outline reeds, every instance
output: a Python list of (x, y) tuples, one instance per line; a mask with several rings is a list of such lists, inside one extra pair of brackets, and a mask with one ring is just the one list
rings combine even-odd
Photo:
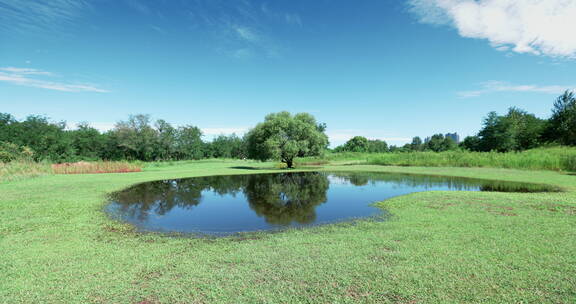
[(38, 163), (30, 160), (28, 161), (14, 161), (6, 163), (0, 162), (0, 182), (4, 182), (17, 180), (44, 175), (51, 174), (52, 172), (50, 164), (42, 162)]
[(114, 161), (101, 161), (97, 162), (80, 162), (72, 163), (52, 164), (52, 170), (54, 174), (87, 174), (110, 173), (118, 173), (139, 172), (143, 170), (140, 165), (134, 163)]

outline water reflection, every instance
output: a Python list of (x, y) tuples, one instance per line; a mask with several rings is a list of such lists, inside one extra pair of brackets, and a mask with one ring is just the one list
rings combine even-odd
[(548, 191), (555, 190), (538, 185), (509, 182), (499, 182), (448, 177), (379, 173), (335, 173), (305, 172), (268, 174), (214, 176), (149, 182), (137, 185), (113, 194), (107, 211), (114, 216), (134, 224), (143, 230), (162, 231), (197, 232), (224, 235), (236, 232), (275, 229), (279, 227), (302, 226), (333, 222), (379, 214), (379, 209), (372, 207), (370, 203), (395, 196), (413, 192), (433, 190), (472, 191), (508, 191), (527, 192)]
[(327, 201), (327, 191), (329, 187), (328, 177), (324, 174), (314, 172), (303, 174), (292, 174), (288, 173), (267, 175), (255, 175), (248, 178), (247, 186), (244, 191), (250, 207), (260, 216), (264, 217), (269, 224), (287, 225), (293, 222), (304, 224), (313, 223), (316, 219), (315, 207)]

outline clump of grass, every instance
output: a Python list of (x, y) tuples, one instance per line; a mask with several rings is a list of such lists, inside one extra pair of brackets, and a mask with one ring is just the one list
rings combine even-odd
[(553, 148), (541, 148), (518, 152), (498, 153), (500, 152), (476, 152), (462, 151), (432, 152), (410, 152), (388, 153), (379, 154), (368, 157), (368, 164), (403, 166), (457, 167), (484, 167), (517, 169), (540, 170), (569, 171), (576, 171), (576, 148), (564, 147), (555, 147)]
[(102, 161), (98, 162), (80, 162), (72, 163), (52, 164), (52, 171), (56, 174), (85, 174), (108, 173), (119, 173), (138, 172), (142, 171), (141, 165), (133, 163), (125, 162)]
[(4, 163), (0, 161), (0, 182), (12, 181), (45, 175), (53, 173), (48, 163), (40, 162), (40, 163), (29, 160), (22, 160), (20, 161), (15, 161)]

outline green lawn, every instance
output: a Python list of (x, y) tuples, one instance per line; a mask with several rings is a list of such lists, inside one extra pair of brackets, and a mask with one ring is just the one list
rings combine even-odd
[(238, 174), (267, 172), (237, 168), (248, 166), (274, 167), (270, 164), (236, 161), (198, 161), (169, 166), (150, 167), (140, 173), (85, 175), (51, 175), (0, 184), (0, 303), (451, 303), (474, 302), (501, 303), (576, 303), (576, 176), (542, 171), (521, 171), (501, 169), (390, 167), (361, 165), (355, 166), (325, 167), (331, 170), (386, 171), (459, 176), (544, 183), (563, 187), (567, 192), (534, 194), (459, 192), (425, 192), (394, 198), (378, 205), (394, 215), (388, 222), (361, 221), (355, 225), (343, 224), (252, 236), (248, 238), (197, 239), (135, 233), (129, 226), (109, 220), (103, 212), (106, 194), (135, 183), (157, 179), (220, 174)]

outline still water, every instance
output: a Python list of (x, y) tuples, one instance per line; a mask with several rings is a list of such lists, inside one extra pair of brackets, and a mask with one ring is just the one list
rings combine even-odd
[(353, 173), (319, 172), (287, 173), (215, 176), (156, 181), (139, 184), (111, 195), (111, 202), (105, 209), (112, 216), (132, 224), (142, 231), (195, 233), (222, 236), (243, 232), (280, 229), (290, 227), (299, 227), (338, 222), (367, 217), (380, 217), (384, 215), (382, 210), (374, 207), (372, 203), (408, 193), (437, 190), (450, 191), (544, 192), (553, 190), (540, 185), (448, 177), (398, 174), (357, 172)]

